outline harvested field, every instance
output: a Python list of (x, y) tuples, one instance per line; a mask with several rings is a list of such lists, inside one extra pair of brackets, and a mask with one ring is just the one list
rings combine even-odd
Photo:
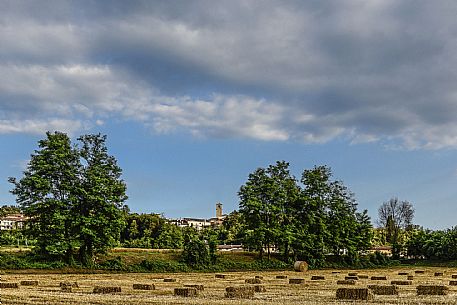
[[(407, 270), (403, 267), (378, 270), (359, 270), (358, 274), (368, 275), (369, 279), (362, 279), (346, 286), (336, 283), (343, 280), (348, 272), (344, 270), (309, 270), (302, 278), (296, 271), (272, 272), (227, 272), (226, 277), (215, 279), (215, 273), (185, 273), (163, 274), (154, 273), (104, 274), (28, 274), (16, 272), (2, 274), (2, 284), (13, 283), (19, 284), (22, 280), (38, 281), (39, 286), (27, 286), (17, 285), (15, 289), (1, 289), (2, 305), (118, 305), (185, 304), (232, 305), (250, 304), (255, 305), (321, 305), (345, 305), (352, 304), (352, 300), (337, 299), (337, 288), (349, 289), (353, 288), (362, 290), (340, 290), (341, 297), (364, 298), (365, 289), (369, 288), (367, 295), (371, 300), (357, 301), (357, 304), (394, 305), (457, 305), (457, 286), (449, 285), (450, 275), (457, 274), (457, 268), (424, 268), (426, 273), (416, 276), (412, 285), (398, 286), (393, 287), (388, 285), (392, 281), (404, 281), (406, 276), (397, 274), (404, 271), (414, 275), (414, 269)], [(93, 293), (94, 287), (118, 287), (122, 290), (109, 293)], [(185, 298), (183, 294), (174, 295), (176, 288), (190, 288), (188, 296), (193, 295), (193, 289), (197, 290), (197, 295)], [(226, 287), (246, 287), (246, 291), (233, 291), (234, 296), (226, 298)], [(262, 285), (246, 284), (245, 280), (254, 278), (262, 275)], [(386, 275), (390, 282), (376, 282), (369, 280), (373, 276), (381, 275)], [(154, 285), (155, 289), (151, 290), (134, 289), (133, 284)], [(304, 279), (300, 285), (289, 285), (289, 279)], [(325, 280), (311, 281), (312, 276), (324, 276)], [(434, 272), (444, 272), (445, 277), (435, 277)], [(62, 292), (60, 283), (72, 288)], [(164, 278), (174, 278), (177, 282), (164, 282)], [(276, 279), (277, 275), (285, 275), (288, 279)]]

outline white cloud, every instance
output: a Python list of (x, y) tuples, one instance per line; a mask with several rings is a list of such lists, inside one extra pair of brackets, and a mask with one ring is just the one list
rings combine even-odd
[(0, 4), (0, 127), (0, 133), (27, 132), (61, 125), (65, 128), (90, 128), (118, 116), (150, 126), (156, 133), (187, 132), (198, 137), (242, 137), (270, 141), (290, 140), (319, 143), (342, 137), (353, 143), (381, 141), (394, 143), (412, 149), (438, 149), (457, 146), (457, 103), (455, 89), (457, 78), (457, 39), (452, 30), (457, 26), (457, 5), (454, 1), (430, 2), (367, 1), (285, 2), (270, 0), (262, 3), (238, 1), (223, 3), (203, 0), (175, 6), (172, 2), (157, 6), (146, 2), (113, 2), (109, 7), (97, 2), (60, 2), (51, 8), (29, 2), (20, 4), (13, 1)]

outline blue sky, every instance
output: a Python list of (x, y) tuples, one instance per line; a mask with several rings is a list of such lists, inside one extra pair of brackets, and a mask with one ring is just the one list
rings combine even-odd
[(238, 207), (237, 191), (252, 171), (280, 160), (290, 161), (292, 172), (297, 176), (315, 165), (330, 165), (336, 179), (340, 179), (353, 191), (361, 209), (368, 209), (374, 223), (379, 205), (393, 197), (410, 201), (416, 208), (415, 222), (429, 228), (447, 228), (455, 225), (457, 189), (457, 52), (456, 21), (457, 5), (454, 1), (261, 1), (81, 1), (1, 1), (0, 9), (0, 204), (13, 204), (6, 177), (19, 177), (31, 154), (46, 131), (62, 130), (73, 137), (87, 133), (107, 133), (110, 152), (118, 159), (128, 185), (129, 205), (133, 211), (163, 213), (168, 217), (213, 217), (215, 202), (223, 202), (226, 213)]

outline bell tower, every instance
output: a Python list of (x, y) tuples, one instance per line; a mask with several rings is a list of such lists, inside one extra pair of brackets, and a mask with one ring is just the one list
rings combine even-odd
[(223, 213), (222, 204), (223, 203), (218, 202), (216, 205), (216, 218), (222, 218)]

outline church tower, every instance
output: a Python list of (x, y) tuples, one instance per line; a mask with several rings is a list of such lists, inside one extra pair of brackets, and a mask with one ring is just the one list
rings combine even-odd
[(216, 204), (216, 218), (222, 218), (223, 214), (222, 206), (222, 202), (221, 204), (220, 202)]

